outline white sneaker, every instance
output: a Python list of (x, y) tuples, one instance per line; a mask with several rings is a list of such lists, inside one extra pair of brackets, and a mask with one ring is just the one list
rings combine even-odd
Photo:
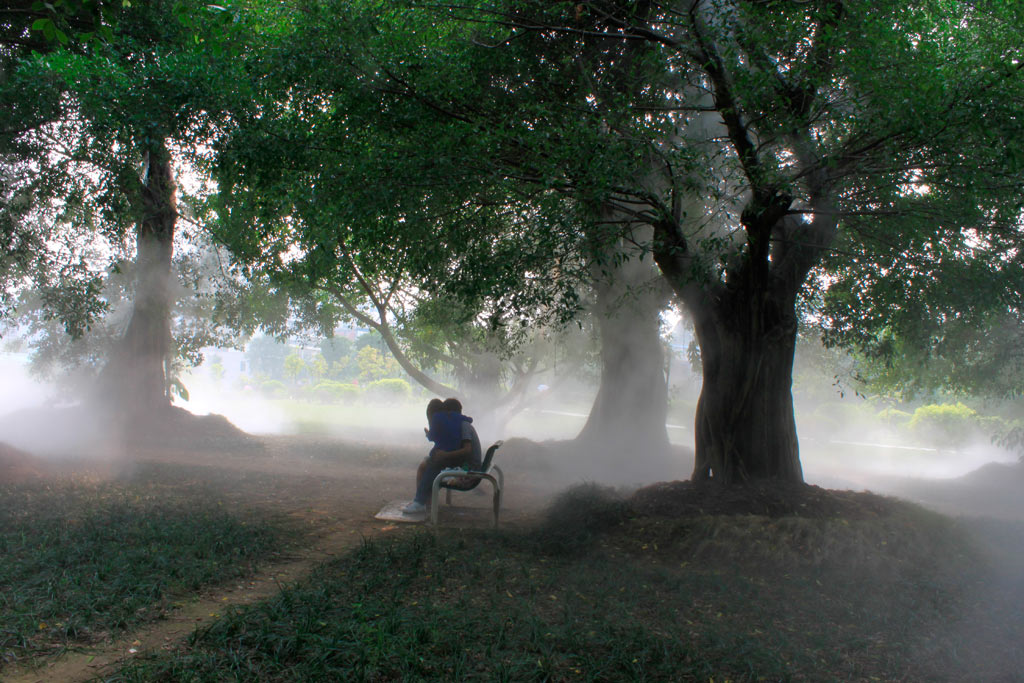
[(426, 512), (426, 506), (422, 503), (416, 501), (412, 501), (403, 508), (403, 514), (418, 514)]

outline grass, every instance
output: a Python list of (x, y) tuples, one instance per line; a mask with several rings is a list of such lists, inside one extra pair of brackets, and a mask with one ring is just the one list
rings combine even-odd
[(1012, 623), (973, 629), (971, 619), (984, 617), (986, 603), (978, 601), (986, 571), (959, 528), (948, 520), (910, 507), (886, 519), (858, 520), (748, 517), (637, 518), (612, 494), (596, 487), (583, 487), (553, 507), (550, 519), (529, 532), (412, 531), (387, 541), (366, 542), (358, 551), (320, 567), (311, 577), (261, 604), (229, 612), (176, 652), (137, 661), (110, 679), (119, 681), (308, 680), (593, 681), (900, 680), (989, 680), (1020, 670), (1016, 645), (1024, 635), (1019, 609)]
[(0, 657), (0, 663), (55, 652), (73, 645), (94, 642), (157, 615), (174, 593), (195, 592), (202, 587), (249, 573), (254, 563), (280, 546), (282, 537), (274, 523), (227, 509), (205, 490), (174, 488), (154, 483), (104, 483), (82, 480), (40, 485), (0, 487)]
[(273, 399), (266, 402), (280, 413), (288, 425), (287, 432), (303, 435), (318, 435), (341, 434), (351, 429), (361, 429), (370, 426), (386, 424), (393, 429), (395, 425), (405, 425), (410, 438), (420, 438), (421, 430), (420, 423), (426, 424), (424, 413), (427, 400), (386, 403), (359, 400), (349, 403), (322, 403), (298, 399)]

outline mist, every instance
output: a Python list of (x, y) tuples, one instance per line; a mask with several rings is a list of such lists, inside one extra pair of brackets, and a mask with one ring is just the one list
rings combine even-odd
[[(865, 490), (908, 497), (950, 513), (986, 513), (985, 506), (964, 499), (953, 509), (920, 492), (922, 483), (942, 488), (991, 466), (1017, 463), (1018, 454), (995, 446), (979, 434), (950, 448), (917, 437), (908, 429), (898, 429), (873, 415), (878, 411), (859, 396), (841, 395), (831, 377), (802, 374), (794, 395), (805, 482), (826, 488)], [(526, 408), (502, 425), (495, 422), (481, 406), (466, 405), (464, 412), (473, 417), (484, 448), (500, 438), (518, 445), (501, 453), (511, 459), (518, 450), (523, 467), (545, 467), (557, 485), (586, 481), (632, 488), (656, 481), (688, 479), (693, 465), (693, 418), (701, 380), (681, 358), (678, 347), (669, 373), (670, 401), (666, 428), (671, 448), (671, 461), (645, 463), (642, 447), (618, 460), (571, 447), (586, 422), (597, 391), (596, 378), (581, 377), (552, 386), (539, 382), (530, 391)], [(238, 371), (225, 373), (214, 366), (230, 351), (210, 350), (206, 362), (181, 377), (189, 396), (175, 398), (175, 405), (197, 415), (222, 415), (241, 430), (256, 435), (298, 435), (314, 438), (368, 442), (381, 446), (428, 449), (422, 430), (425, 425), (424, 408), (430, 396), (414, 388), (414, 398), (402, 401), (319, 402), (307, 396), (269, 396)], [(82, 405), (60, 424), (39, 417), (38, 409), (58, 404), (56, 387), (36, 380), (28, 373), (27, 354), (0, 353), (0, 366), (5, 380), (0, 388), (0, 442), (39, 456), (117, 458), (116, 449), (98, 429), (93, 414)], [(1000, 516), (1024, 519), (1024, 502), (1011, 512), (1001, 508)], [(976, 495), (982, 499), (991, 495), (980, 488)]]
[(15, 409), (39, 407), (45, 405), (53, 393), (53, 388), (49, 385), (38, 381), (31, 377), (28, 370), (29, 355), (24, 353), (2, 352), (0, 356), (0, 376), (4, 377), (0, 385), (0, 411), (6, 413)]
[[(910, 481), (951, 482), (991, 463), (1015, 464), (1018, 454), (996, 447), (980, 433), (954, 447), (943, 447), (876, 417), (880, 409), (856, 394), (836, 387), (834, 376), (819, 372), (803, 371), (794, 392), (805, 482), (824, 487), (901, 494)], [(701, 381), (684, 357), (687, 337), (675, 340), (672, 366), (669, 370), (670, 401), (666, 428), (672, 449), (671, 467), (644, 467), (642, 449), (614, 462), (564, 446), (579, 434), (587, 420), (597, 391), (597, 377), (581, 377), (549, 384), (540, 381), (530, 390), (526, 409), (513, 416), (503, 427), (493, 424), (481, 406), (465, 405), (465, 413), (473, 417), (484, 446), (498, 439), (534, 442), (543, 448), (547, 462), (560, 481), (592, 481), (620, 486), (637, 486), (659, 480), (689, 479), (693, 462), (693, 419)], [(325, 404), (301, 403), (301, 407), (289, 406), (287, 401), (269, 399), (252, 386), (240, 386), (228, 377), (213, 380), (208, 365), (195, 368), (185, 382), (190, 388), (190, 401), (177, 403), (195, 413), (221, 413), (243, 430), (257, 434), (301, 434), (427, 448), (422, 433), (427, 393), (403, 403), (369, 402)]]
[(84, 408), (73, 413), (62, 411), (62, 420), (54, 420), (51, 409), (63, 406), (60, 390), (55, 385), (35, 379), (29, 372), (29, 354), (4, 352), (0, 354), (0, 374), (3, 378), (0, 388), (0, 442), (42, 457), (78, 458), (99, 457), (110, 453), (95, 414)]

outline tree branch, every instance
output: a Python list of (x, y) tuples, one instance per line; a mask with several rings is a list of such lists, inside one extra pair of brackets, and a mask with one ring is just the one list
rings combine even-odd
[(325, 286), (325, 290), (331, 294), (352, 317), (378, 332), (396, 360), (409, 376), (422, 386), (438, 395), (459, 396), (457, 391), (435, 380), (426, 374), (409, 359), (404, 350), (398, 342), (385, 318), (378, 321), (361, 311), (350, 301), (341, 288), (334, 284), (330, 283)]

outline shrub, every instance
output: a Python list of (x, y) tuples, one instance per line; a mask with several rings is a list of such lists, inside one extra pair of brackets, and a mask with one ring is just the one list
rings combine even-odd
[(899, 428), (906, 427), (914, 416), (912, 414), (892, 407), (887, 407), (878, 412), (877, 417), (888, 426)]
[(390, 401), (407, 400), (411, 395), (411, 387), (405, 379), (392, 378), (376, 380), (367, 385), (366, 390), (367, 395), (380, 400)]
[(313, 397), (318, 401), (334, 403), (352, 403), (360, 396), (361, 392), (360, 388), (356, 385), (334, 381), (327, 380), (317, 384), (312, 390)]
[(916, 409), (908, 424), (909, 428), (937, 445), (957, 448), (963, 446), (978, 434), (980, 426), (978, 412), (959, 402), (955, 404), (931, 404), (922, 406)]
[(262, 383), (259, 390), (265, 395), (274, 398), (283, 398), (287, 396), (288, 392), (287, 386), (282, 382), (278, 380), (269, 380)]

